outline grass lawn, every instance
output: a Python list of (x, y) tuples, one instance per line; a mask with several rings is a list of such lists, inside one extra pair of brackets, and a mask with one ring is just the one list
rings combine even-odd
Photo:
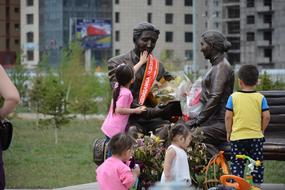
[[(102, 136), (100, 129), (100, 122), (94, 120), (84, 121), (73, 120), (69, 125), (63, 127), (59, 132), (59, 141), (58, 145), (54, 145), (54, 136), (53, 129), (44, 127), (40, 128), (36, 127), (36, 123), (32, 121), (13, 119), (14, 127), (14, 135), (12, 144), (9, 150), (4, 152), (4, 161), (6, 173), (7, 188), (52, 188), (91, 182), (95, 182), (95, 165), (92, 161), (92, 147), (93, 139), (96, 137)], [(266, 161), (265, 180), (266, 183), (285, 183), (285, 162), (270, 161)]]
[(93, 139), (96, 137), (102, 136), (100, 129), (100, 122), (94, 120), (84, 121), (73, 121), (68, 125), (59, 130), (59, 143), (55, 146), (54, 139), (54, 133), (52, 128), (36, 127), (35, 122), (31, 121), (13, 119), (14, 127), (14, 135), (12, 144), (8, 151), (4, 151), (4, 161), (5, 167), (7, 188), (51, 188), (91, 182), (95, 181), (95, 165), (92, 161), (92, 147)]

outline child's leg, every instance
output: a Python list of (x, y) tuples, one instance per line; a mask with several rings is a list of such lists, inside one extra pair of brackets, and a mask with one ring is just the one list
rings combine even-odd
[(253, 181), (255, 184), (259, 184), (263, 183), (264, 167), (262, 162), (263, 160), (263, 148), (264, 138), (260, 138), (258, 139), (252, 139), (251, 147), (249, 153), (251, 155), (249, 155), (252, 159), (261, 161), (261, 166), (255, 166), (254, 169), (255, 171), (250, 174), (253, 176)]
[(243, 178), (244, 176), (244, 169), (245, 161), (242, 159), (240, 159), (236, 158), (236, 155), (239, 154), (245, 154), (245, 149), (242, 142), (241, 141), (243, 140), (240, 140), (236, 141), (231, 141), (231, 170), (232, 174)]

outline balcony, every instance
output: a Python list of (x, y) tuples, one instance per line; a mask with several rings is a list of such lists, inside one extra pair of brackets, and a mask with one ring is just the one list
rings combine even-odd
[(266, 47), (271, 46), (270, 43), (270, 41), (262, 40), (258, 40), (257, 42), (257, 46), (260, 47)]
[(271, 7), (267, 6), (262, 5), (264, 4), (258, 4), (257, 8), (256, 8), (258, 13), (265, 13), (273, 11), (271, 9)]
[(223, 0), (223, 6), (230, 6), (239, 5), (240, 3), (240, 1), (238, 0)]
[(259, 57), (257, 60), (259, 65), (260, 64), (267, 64), (271, 63), (270, 60), (270, 58), (268, 57)]
[(270, 29), (271, 28), (271, 24), (267, 23), (258, 23), (257, 26), (258, 31), (259, 30)]

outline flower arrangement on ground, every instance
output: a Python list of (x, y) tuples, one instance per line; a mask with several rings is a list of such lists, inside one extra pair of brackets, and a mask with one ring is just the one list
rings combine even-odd
[[(147, 189), (155, 183), (155, 182), (160, 181), (163, 170), (163, 165), (164, 157), (166, 149), (167, 142), (154, 135), (149, 136), (145, 136), (141, 139), (137, 139), (137, 143), (135, 147), (134, 156), (136, 163), (140, 165), (141, 173), (139, 179), (140, 183), (139, 184), (138, 189)], [(206, 150), (206, 146), (202, 142), (203, 138), (203, 132), (198, 128), (192, 131), (193, 137), (192, 141), (187, 151), (191, 176), (194, 183), (198, 186), (202, 187), (204, 178), (204, 167), (207, 163)]]

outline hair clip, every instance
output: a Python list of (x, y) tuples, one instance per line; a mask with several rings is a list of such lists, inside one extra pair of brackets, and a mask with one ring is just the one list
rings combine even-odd
[(119, 85), (117, 81), (114, 85), (114, 88), (118, 88)]
[(117, 68), (122, 67), (120, 66), (125, 66), (127, 64), (124, 63), (122, 63), (118, 65)]

